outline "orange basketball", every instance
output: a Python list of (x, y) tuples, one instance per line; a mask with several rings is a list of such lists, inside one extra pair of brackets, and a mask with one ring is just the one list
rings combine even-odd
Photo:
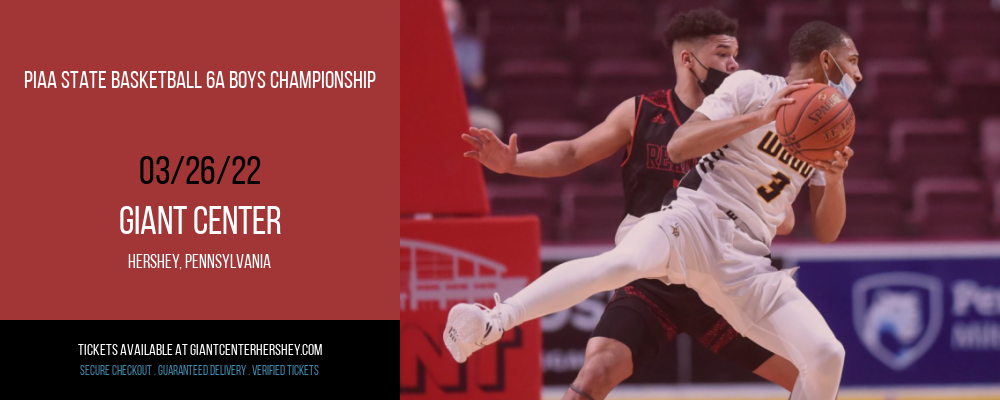
[(795, 99), (795, 103), (779, 108), (776, 118), (776, 128), (780, 142), (788, 153), (799, 159), (810, 163), (834, 160), (834, 151), (842, 151), (850, 143), (855, 131), (855, 116), (851, 105), (840, 91), (826, 84), (812, 83), (807, 88), (792, 93), (790, 97)]

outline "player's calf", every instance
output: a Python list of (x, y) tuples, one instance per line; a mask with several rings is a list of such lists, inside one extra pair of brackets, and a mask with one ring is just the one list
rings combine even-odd
[(773, 355), (752, 372), (757, 375), (782, 387), (791, 392), (798, 377), (798, 368), (788, 360), (783, 357), (777, 355)]

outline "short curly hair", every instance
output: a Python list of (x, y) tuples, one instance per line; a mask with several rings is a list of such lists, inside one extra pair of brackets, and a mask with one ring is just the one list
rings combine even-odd
[(818, 55), (824, 50), (829, 50), (837, 46), (841, 47), (845, 46), (844, 39), (851, 39), (850, 35), (843, 29), (822, 21), (812, 21), (804, 25), (794, 32), (791, 38), (789, 46), (789, 54), (790, 58), (793, 63), (807, 63), (814, 57)]
[(735, 36), (738, 26), (737, 20), (729, 17), (717, 9), (713, 8), (701, 8), (677, 14), (670, 21), (666, 30), (663, 34), (663, 45), (671, 49), (675, 42), (701, 38), (706, 38), (711, 35), (722, 35)]

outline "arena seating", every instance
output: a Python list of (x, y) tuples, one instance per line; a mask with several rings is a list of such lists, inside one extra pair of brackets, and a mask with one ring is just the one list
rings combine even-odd
[[(842, 238), (992, 237), (1000, 233), (1000, 82), (1000, 13), (991, 8), (989, 0), (932, 0), (928, 1), (858, 0), (840, 3), (806, 0), (693, 1), (505, 0), (464, 0), (468, 23), (485, 42), (488, 103), (501, 113), (509, 133), (519, 133), (522, 151), (535, 149), (551, 141), (573, 139), (602, 121), (617, 104), (638, 94), (674, 85), (669, 53), (661, 44), (662, 30), (674, 13), (711, 4), (739, 19), (740, 54), (736, 61), (766, 73), (783, 74), (788, 66), (787, 40), (802, 23), (817, 19), (840, 25), (851, 33), (862, 56), (860, 64), (864, 78), (851, 100), (859, 118), (852, 148), (857, 152), (847, 173), (848, 218)], [(543, 221), (544, 242), (610, 242), (621, 213), (620, 154), (570, 177), (542, 180), (486, 173), (492, 207), (499, 213), (537, 212)], [(802, 214), (798, 221), (806, 233), (810, 218)], [(808, 212), (807, 202), (795, 202), (799, 213)]]

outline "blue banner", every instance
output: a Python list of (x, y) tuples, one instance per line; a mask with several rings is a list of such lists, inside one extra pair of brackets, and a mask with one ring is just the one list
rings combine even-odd
[(846, 385), (1000, 383), (1000, 258), (906, 259), (902, 256), (894, 259), (884, 257), (868, 260), (810, 260), (803, 257), (797, 260), (802, 267), (797, 277), (799, 286), (820, 311), (846, 350), (846, 362), (842, 383)]

